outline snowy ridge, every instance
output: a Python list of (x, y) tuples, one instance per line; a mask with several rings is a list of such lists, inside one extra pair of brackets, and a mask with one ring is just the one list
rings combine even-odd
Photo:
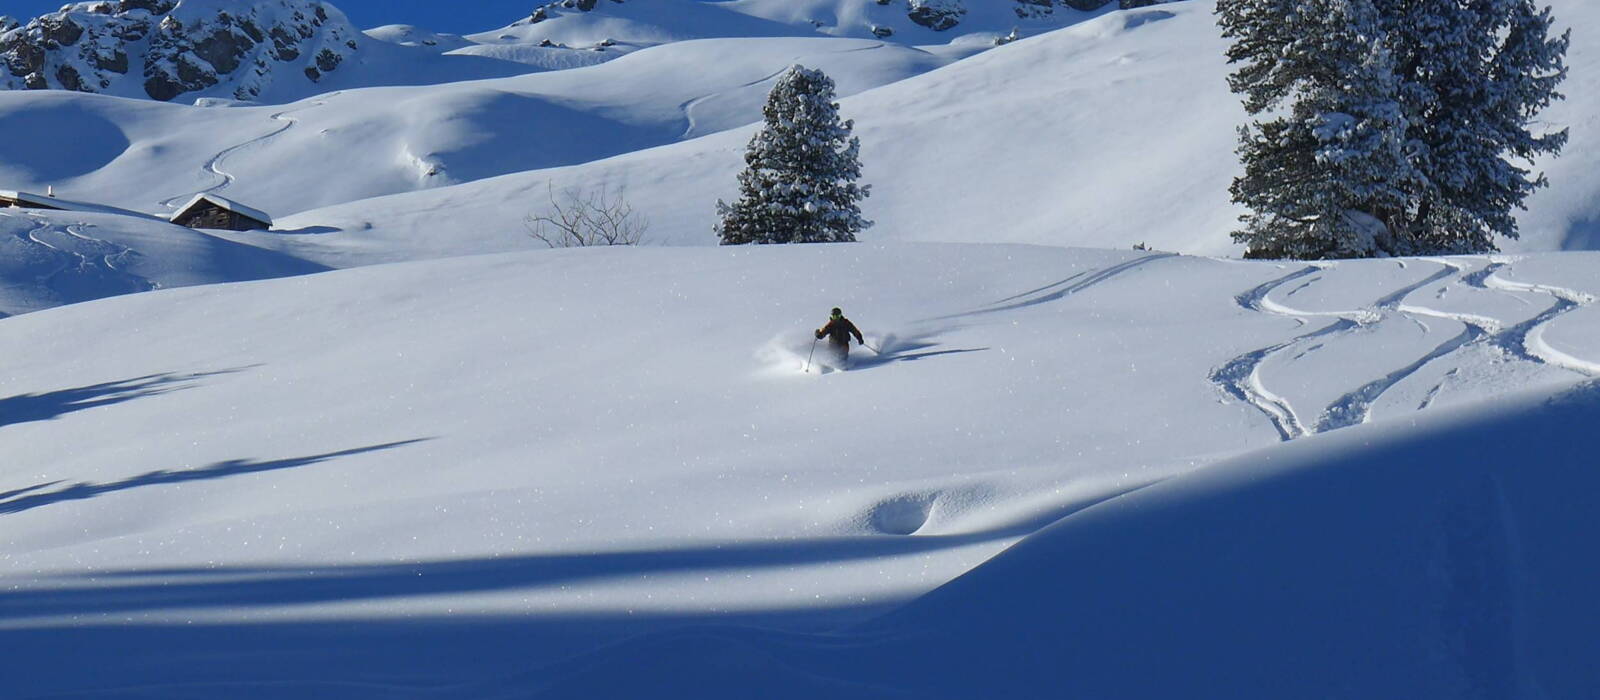
[(164, 101), (201, 90), (252, 101), (267, 93), (283, 73), (296, 73), (298, 79), (316, 83), (359, 49), (358, 33), (336, 8), (313, 0), (242, 3), (235, 0), (121, 0), (117, 2), (82, 2), (37, 19), (0, 37), (0, 66), (9, 76), (0, 75), (0, 85), (13, 89), (60, 89), (148, 97)]

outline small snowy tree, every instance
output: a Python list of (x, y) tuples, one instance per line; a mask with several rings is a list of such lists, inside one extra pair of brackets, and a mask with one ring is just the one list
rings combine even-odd
[(1388, 254), (1464, 253), (1494, 250), (1494, 236), (1517, 237), (1513, 209), (1545, 181), (1508, 161), (1557, 152), (1566, 139), (1565, 131), (1536, 137), (1528, 128), (1540, 110), (1559, 97), (1554, 88), (1565, 76), (1566, 37), (1550, 38), (1550, 11), (1536, 11), (1532, 0), (1220, 0), (1217, 13), (1225, 35), (1234, 40), (1227, 56), (1240, 67), (1229, 80), (1251, 114), (1271, 117), (1241, 130), (1240, 153), (1246, 173), (1233, 184), (1234, 200), (1251, 208), (1234, 240), (1247, 244), (1249, 257), (1361, 257)]
[(719, 200), (716, 207), (722, 220), (714, 227), (722, 244), (856, 241), (855, 234), (872, 225), (860, 215), (859, 201), (869, 195), (870, 186), (855, 183), (860, 178), (859, 139), (850, 135), (854, 122), (839, 119), (833, 81), (821, 72), (796, 65), (783, 74), (769, 95), (764, 111), (765, 126), (750, 140), (745, 156), (746, 167), (738, 176), (740, 197), (731, 205)]

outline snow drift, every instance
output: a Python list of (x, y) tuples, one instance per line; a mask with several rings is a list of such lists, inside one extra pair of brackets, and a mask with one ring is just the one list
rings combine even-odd
[(1600, 682), (1600, 672), (1580, 660), (1600, 656), (1600, 642), (1590, 633), (1600, 618), (1590, 594), (1600, 583), (1600, 565), (1573, 535), (1600, 531), (1600, 517), (1584, 496), (1600, 485), (1589, 426), (1600, 419), (1600, 384), (1555, 394), (1536, 393), (1396, 424), (1367, 426), (1268, 449), (1127, 494), (1068, 516), (938, 590), (882, 618), (832, 634), (804, 636), (725, 628), (695, 628), (651, 635), (519, 679), (526, 697), (590, 697), (644, 693), (712, 698), (907, 697), (1580, 697)]

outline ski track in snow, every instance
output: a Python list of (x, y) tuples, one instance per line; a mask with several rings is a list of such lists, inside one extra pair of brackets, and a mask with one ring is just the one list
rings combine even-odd
[[(1370, 416), (1372, 404), (1389, 389), (1412, 375), (1433, 360), (1450, 353), (1483, 335), (1483, 329), (1468, 323), (1462, 333), (1447, 340), (1416, 360), (1345, 394), (1326, 407), (1319, 417), (1315, 431), (1321, 432), (1366, 422)], [(1397, 315), (1420, 325), (1426, 333), (1427, 326), (1400, 309), (1402, 300), (1420, 289), (1453, 277), (1459, 277), (1463, 269), (1461, 265), (1439, 260), (1428, 260), (1442, 267), (1439, 271), (1415, 283), (1408, 285), (1377, 300), (1373, 306), (1376, 317), (1368, 323), (1374, 325)]]
[[(159, 285), (145, 278), (128, 272), (118, 264), (138, 254), (130, 248), (86, 235), (83, 224), (73, 224), (59, 229), (46, 220), (34, 218), (35, 226), (24, 235), (27, 240), (45, 251), (57, 263), (54, 268), (38, 277), (38, 284), (68, 303), (106, 296), (106, 289), (116, 289), (118, 294), (155, 290)], [(50, 242), (52, 235), (62, 236), (64, 240)]]
[(34, 244), (48, 251), (48, 255), (58, 262), (57, 267), (37, 278), (39, 284), (45, 288), (54, 289), (56, 280), (60, 274), (71, 268), (73, 256), (38, 237), (52, 226), (46, 221), (35, 219), (35, 226), (23, 235)]
[[(1349, 311), (1317, 312), (1295, 309), (1270, 297), (1275, 291), (1294, 281), (1319, 273), (1338, 274), (1338, 264), (1317, 263), (1244, 291), (1235, 297), (1236, 304), (1250, 311), (1293, 318), (1303, 326), (1314, 316), (1339, 316), (1338, 322), (1238, 356), (1212, 372), (1209, 378), (1224, 394), (1249, 404), (1266, 415), (1284, 441), (1369, 421), (1373, 404), (1389, 390), (1428, 365), (1473, 346), (1490, 345), (1514, 360), (1558, 367), (1590, 377), (1600, 376), (1600, 362), (1586, 360), (1558, 351), (1542, 340), (1544, 329), (1559, 316), (1595, 302), (1595, 297), (1579, 291), (1550, 285), (1510, 281), (1498, 275), (1507, 263), (1498, 260), (1470, 273), (1466, 264), (1444, 259), (1422, 259), (1442, 267), (1435, 274), (1376, 299), (1369, 308)], [(1462, 322), (1464, 330), (1403, 366), (1349, 390), (1322, 410), (1315, 424), (1307, 428), (1293, 404), (1269, 388), (1259, 369), (1268, 358), (1295, 347), (1298, 351), (1297, 359), (1320, 349), (1322, 344), (1303, 347), (1308, 341), (1396, 320), (1414, 323), (1427, 333), (1426, 317)], [(1446, 312), (1404, 302), (1417, 291), (1447, 280), (1456, 285), (1511, 294), (1541, 293), (1556, 299), (1550, 308), (1533, 318), (1505, 329), (1497, 319), (1468, 313)], [(1447, 381), (1460, 373), (1460, 366), (1450, 368), (1417, 406), (1419, 410), (1430, 407)], [(1312, 278), (1285, 294), (1289, 297), (1318, 281)], [(1405, 261), (1395, 261), (1405, 269)]]
[(982, 309), (957, 316), (964, 316), (983, 313), (991, 313), (1018, 309), (1059, 300), (1090, 288), (1131, 270), (1162, 259), (1176, 257), (1176, 253), (1158, 253), (1137, 258), (1104, 268), (1084, 271), (1052, 284), (999, 300)]
[[(756, 80), (728, 89), (715, 92), (691, 99), (681, 104), (679, 108), (683, 112), (686, 122), (686, 126), (679, 139), (687, 140), (704, 134), (698, 133), (699, 121), (694, 112), (695, 108), (709, 100), (772, 81), (788, 71), (789, 66)], [(832, 52), (838, 54), (875, 50), (885, 48), (886, 44), (881, 42), (875, 45)], [(794, 57), (791, 63), (796, 64), (807, 57), (803, 55)]]
[[(1307, 432), (1293, 408), (1286, 399), (1271, 392), (1260, 379), (1258, 368), (1267, 358), (1303, 341), (1346, 331), (1356, 327), (1356, 321), (1344, 317), (1327, 326), (1273, 345), (1248, 352), (1236, 357), (1211, 373), (1209, 379), (1227, 394), (1252, 405), (1267, 416), (1284, 441), (1304, 436)], [(1256, 312), (1287, 316), (1297, 321), (1301, 327), (1309, 323), (1298, 314), (1286, 313), (1277, 306), (1267, 307), (1267, 296), (1278, 288), (1291, 282), (1327, 270), (1327, 266), (1311, 265), (1236, 295), (1235, 303), (1244, 309)], [(1294, 290), (1305, 289), (1307, 282)]]
[(284, 123), (270, 132), (226, 148), (211, 157), (203, 167), (204, 171), (219, 179), (216, 184), (200, 190), (162, 200), (160, 204), (163, 208), (172, 209), (201, 194), (217, 193), (231, 186), (236, 180), (235, 176), (221, 169), (221, 162), (228, 157), (246, 148), (262, 144), (283, 134), (298, 124), (298, 120), (288, 116), (292, 113), (325, 105), (327, 99), (341, 94), (336, 91), (310, 105), (271, 114), (271, 119)]
[(1484, 288), (1511, 293), (1539, 293), (1552, 297), (1555, 301), (1549, 309), (1530, 320), (1507, 329), (1495, 341), (1497, 346), (1521, 359), (1555, 366), (1590, 377), (1600, 376), (1600, 362), (1581, 359), (1555, 349), (1543, 341), (1544, 330), (1556, 319), (1578, 308), (1595, 303), (1596, 297), (1576, 290), (1543, 284), (1512, 281), (1499, 276), (1505, 265), (1497, 262), (1486, 268), (1487, 273), (1481, 279)]

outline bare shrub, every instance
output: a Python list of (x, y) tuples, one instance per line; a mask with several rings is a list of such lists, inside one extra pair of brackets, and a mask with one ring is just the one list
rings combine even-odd
[(648, 220), (633, 209), (624, 196), (624, 189), (612, 190), (608, 185), (592, 190), (574, 186), (557, 192), (551, 185), (548, 192), (548, 205), (546, 210), (529, 215), (524, 222), (530, 236), (552, 248), (623, 245), (636, 245), (643, 241), (648, 228)]

